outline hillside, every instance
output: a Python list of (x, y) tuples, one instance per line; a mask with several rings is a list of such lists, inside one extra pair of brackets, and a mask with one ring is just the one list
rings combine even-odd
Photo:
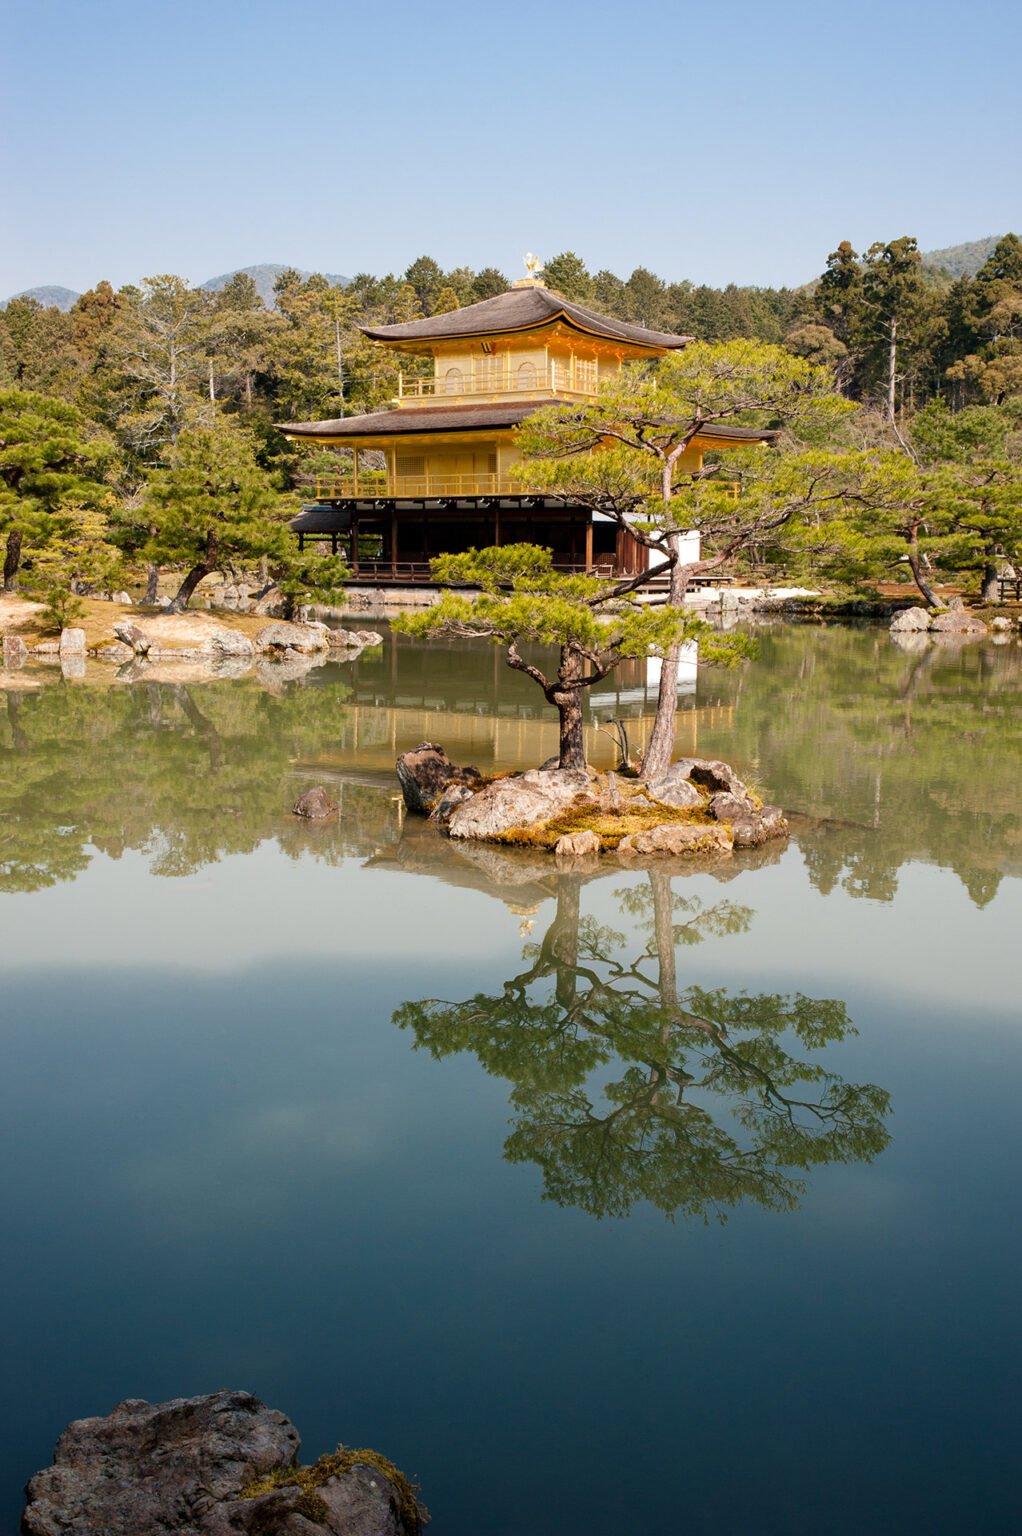
[[(69, 311), (80, 296), (78, 292), (59, 285), (49, 285), (30, 288), (10, 297), (13, 298), (30, 298), (44, 307), (54, 307), (65, 312)], [(0, 308), (6, 308), (9, 299), (0, 304)]]
[(922, 253), (922, 262), (926, 267), (944, 272), (955, 278), (965, 275), (974, 276), (992, 253), (1001, 236), (990, 236), (975, 241)]
[[(207, 280), (199, 285), (203, 290), (215, 292), (221, 289), (239, 272), (251, 277), (259, 294), (266, 306), (272, 308), (274, 304), (274, 284), (277, 278), (289, 268), (286, 264), (264, 263), (233, 270)], [(335, 274), (324, 274), (332, 285), (344, 287), (350, 281), (347, 277)], [(310, 272), (298, 268), (303, 279), (310, 276)]]

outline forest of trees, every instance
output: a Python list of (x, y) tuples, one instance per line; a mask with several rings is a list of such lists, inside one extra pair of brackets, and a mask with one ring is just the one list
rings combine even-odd
[[(291, 270), (281, 273), (269, 309), (242, 272), (214, 293), (165, 274), (116, 290), (106, 281), (80, 296), (68, 312), (17, 297), (0, 314), (0, 545), (8, 591), (24, 572), (103, 584), (114, 557), (135, 570), (176, 563), (193, 571), (227, 556), (271, 558), (300, 590), (323, 589), (323, 571), (290, 572), (285, 522), (295, 506), (290, 496), (308, 462), (273, 426), (278, 421), (322, 418), (386, 408), (396, 392), (397, 362), (358, 330), (461, 307), (501, 293), (509, 280), (495, 268), (446, 270), (424, 255), (398, 275), (359, 274), (345, 287)], [(923, 265), (915, 240), (904, 236), (857, 253), (846, 240), (836, 246), (817, 281), (797, 290), (669, 283), (642, 267), (625, 279), (605, 270), (591, 273), (579, 255), (565, 251), (546, 264), (546, 283), (569, 299), (638, 324), (716, 343), (747, 337), (774, 344), (832, 371), (838, 390), (863, 406), (863, 420), (882, 423), (916, 464), (1016, 461), (1022, 420), (1022, 241), (1008, 234), (973, 275), (951, 276)], [(216, 537), (198, 549), (187, 503), (198, 477), (227, 461), (232, 467)]]

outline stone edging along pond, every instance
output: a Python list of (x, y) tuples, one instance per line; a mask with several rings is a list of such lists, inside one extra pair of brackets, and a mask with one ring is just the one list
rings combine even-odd
[(788, 835), (788, 823), (779, 807), (770, 806), (723, 761), (683, 757), (657, 779), (647, 783), (625, 773), (568, 772), (549, 766), (520, 773), (484, 777), (475, 768), (454, 766), (438, 743), (425, 742), (397, 758), (397, 773), (408, 812), (424, 816), (453, 839), (489, 842), (551, 851), (560, 859), (592, 858), (611, 851), (621, 859), (648, 854), (729, 856), (735, 848), (751, 848)]

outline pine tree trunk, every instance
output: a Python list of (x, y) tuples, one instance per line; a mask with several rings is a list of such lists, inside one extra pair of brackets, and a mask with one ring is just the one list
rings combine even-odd
[[(586, 771), (582, 708), (582, 690), (577, 687), (559, 687), (555, 684), (547, 694), (548, 700), (558, 709), (560, 734), (558, 766), (560, 770)], [(583, 660), (570, 646), (562, 648), (558, 676), (561, 685), (575, 682), (583, 677)]]
[[(649, 780), (657, 777), (666, 771), (672, 760), (676, 730), (677, 692), (680, 646), (676, 644), (667, 650), (662, 661), (655, 720), (640, 771), (640, 779)], [(687, 586), (687, 571), (679, 559), (671, 569), (669, 599), (672, 605), (679, 606), (683, 603)], [(680, 536), (672, 533), (668, 542), (673, 553), (680, 554)]]
[(143, 604), (151, 606), (155, 605), (158, 595), (159, 569), (155, 564), (149, 563), (146, 568), (147, 574), (146, 585), (143, 597)]
[(215, 568), (215, 564), (200, 563), (194, 566), (185, 577), (171, 604), (171, 612), (181, 612), (187, 607), (197, 587), (204, 578), (212, 573)]
[(993, 550), (988, 550), (986, 554), (982, 583), (981, 595), (984, 602), (996, 603), (999, 599), (1000, 594), (998, 578), (998, 568), (996, 556)]
[(933, 590), (925, 578), (918, 543), (918, 525), (914, 525), (911, 529), (909, 535), (909, 544), (908, 563), (917, 587), (928, 606), (933, 607), (939, 606), (938, 600)]
[(3, 591), (9, 593), (18, 591), (18, 575), (20, 567), (23, 539), (23, 535), (20, 529), (12, 528), (9, 532), (7, 537), (3, 570)]

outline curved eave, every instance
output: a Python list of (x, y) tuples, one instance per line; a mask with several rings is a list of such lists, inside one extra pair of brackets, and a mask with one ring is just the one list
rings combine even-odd
[(654, 333), (658, 340), (646, 342), (585, 326), (563, 310), (544, 318), (519, 325), (457, 332), (425, 337), (398, 337), (388, 334), (389, 328), (358, 327), (367, 338), (401, 351), (421, 355), (431, 355), (436, 348), (544, 332), (561, 324), (578, 334), (612, 349), (632, 353), (636, 356), (661, 356), (673, 350), (678, 350), (694, 340), (691, 336), (668, 337), (662, 333)]

